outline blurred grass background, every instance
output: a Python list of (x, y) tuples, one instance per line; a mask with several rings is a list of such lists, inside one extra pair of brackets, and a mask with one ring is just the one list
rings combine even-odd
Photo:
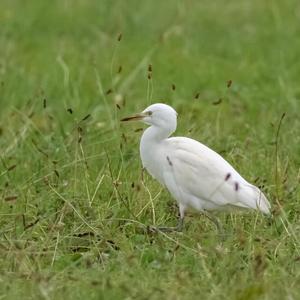
[[(0, 294), (2, 299), (83, 299), (231, 299), (298, 299), (300, 287), (299, 213), (300, 151), (300, 65), (299, 61), (300, 49), (300, 6), (298, 1), (133, 1), (86, 1), (82, 0), (42, 1), (2, 0), (0, 4), (0, 142), (1, 155), (0, 176), (0, 271)], [(213, 225), (199, 214), (190, 212), (183, 234), (148, 234), (144, 227), (153, 224), (175, 224), (177, 212), (174, 200), (153, 180), (145, 174), (142, 180), (138, 149), (141, 125), (120, 125), (120, 118), (143, 109), (158, 100), (172, 105), (179, 113), (178, 135), (186, 135), (201, 141), (219, 152), (248, 179), (263, 188), (272, 203), (274, 217), (271, 221), (255, 213), (239, 214), (218, 214), (226, 233), (226, 241), (221, 241)], [(278, 128), (284, 114), (278, 136)]]

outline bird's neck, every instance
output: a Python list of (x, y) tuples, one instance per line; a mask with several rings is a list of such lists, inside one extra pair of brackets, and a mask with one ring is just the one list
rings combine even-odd
[(158, 127), (154, 125), (152, 125), (152, 126), (146, 129), (143, 134), (141, 140), (141, 144), (150, 144), (158, 143), (167, 138), (171, 135), (173, 131), (172, 131)]
[(152, 126), (145, 130), (142, 136), (140, 143), (140, 152), (142, 163), (144, 168), (146, 168), (151, 175), (158, 179), (159, 179), (160, 176), (155, 168), (155, 164), (153, 160), (154, 157), (157, 157), (157, 153), (160, 152), (161, 146), (162, 144), (163, 146), (163, 141), (168, 138), (171, 133), (171, 132), (163, 130), (160, 127)]

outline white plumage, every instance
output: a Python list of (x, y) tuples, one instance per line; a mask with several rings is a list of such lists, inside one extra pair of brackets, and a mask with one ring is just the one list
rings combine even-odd
[(199, 211), (222, 210), (229, 209), (234, 207), (241, 208), (256, 209), (266, 214), (270, 214), (270, 205), (264, 194), (256, 187), (248, 182), (225, 160), (218, 154), (206, 146), (195, 140), (184, 137), (168, 137), (176, 130), (177, 124), (177, 113), (173, 108), (167, 105), (158, 103), (150, 106), (141, 113), (125, 119), (121, 121), (139, 120), (151, 126), (146, 129), (141, 139), (140, 148), (140, 153), (143, 167), (156, 179), (169, 190), (171, 194), (177, 201), (179, 205), (181, 222), (183, 220), (186, 207), (192, 207)]

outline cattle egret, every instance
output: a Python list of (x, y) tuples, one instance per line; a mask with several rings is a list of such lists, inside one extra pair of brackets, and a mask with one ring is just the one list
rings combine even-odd
[(260, 189), (246, 181), (230, 164), (217, 153), (201, 143), (195, 140), (185, 137), (169, 137), (177, 128), (177, 112), (171, 107), (165, 104), (158, 103), (149, 106), (142, 112), (127, 118), (122, 119), (121, 121), (141, 121), (150, 126), (143, 133), (140, 143), (140, 154), (143, 167), (157, 180), (168, 189), (171, 194), (176, 200), (179, 207), (180, 219), (176, 229), (181, 231), (183, 227), (183, 221), (186, 208), (191, 207), (201, 212), (216, 210), (227, 210), (233, 208), (242, 208), (258, 210), (265, 214), (270, 214), (270, 205), (267, 199)]

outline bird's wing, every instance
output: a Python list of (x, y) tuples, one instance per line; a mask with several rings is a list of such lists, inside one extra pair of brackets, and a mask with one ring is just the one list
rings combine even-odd
[(258, 209), (265, 213), (269, 213), (270, 204), (266, 198), (260, 190), (246, 181), (231, 165), (218, 154), (204, 145), (194, 140), (187, 138), (176, 137), (168, 139), (169, 147), (168, 147), (170, 167), (173, 173), (173, 180), (177, 188), (192, 196), (212, 204), (217, 207), (226, 205)]

